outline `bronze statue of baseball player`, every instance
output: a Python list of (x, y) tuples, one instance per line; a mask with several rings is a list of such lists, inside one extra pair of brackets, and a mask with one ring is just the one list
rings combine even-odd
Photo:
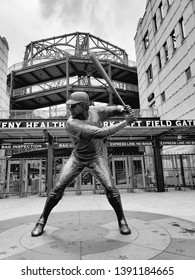
[[(43, 232), (44, 226), (45, 226), (49, 215), (51, 211), (57, 204), (62, 197), (67, 186), (81, 173), (86, 166), (105, 189), (107, 199), (113, 208), (116, 214), (121, 234), (130, 234), (131, 232), (124, 215), (120, 196), (119, 192), (113, 183), (112, 177), (107, 163), (102, 154), (102, 139), (108, 137), (136, 120), (135, 115), (130, 106), (126, 105), (125, 107), (119, 106), (90, 106), (88, 94), (85, 92), (75, 92), (71, 94), (67, 103), (70, 107), (71, 115), (67, 121), (66, 125), (66, 129), (72, 143), (73, 149), (70, 157), (63, 166), (54, 187), (49, 193), (42, 213), (37, 223), (31, 233), (32, 237), (40, 236)], [(108, 127), (102, 127), (103, 122), (108, 118), (114, 116), (125, 116), (124, 120), (121, 122)]]

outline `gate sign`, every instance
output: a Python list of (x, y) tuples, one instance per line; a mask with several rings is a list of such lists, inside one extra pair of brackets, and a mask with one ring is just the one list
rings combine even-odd
[(47, 143), (36, 144), (28, 143), (30, 144), (26, 143), (28, 144), (1, 144), (0, 147), (2, 149), (38, 149), (47, 148), (48, 144), (47, 146)]
[(108, 142), (108, 146), (111, 147), (127, 147), (132, 146), (130, 147), (134, 146), (139, 147), (146, 146), (150, 146), (154, 145), (154, 142), (152, 141), (143, 141), (139, 140), (141, 141), (125, 141), (121, 142), (123, 141), (118, 142), (120, 141), (112, 142)]
[(73, 147), (71, 143), (55, 143), (53, 144), (54, 148), (72, 148)]
[[(195, 127), (195, 120), (158, 120), (154, 119), (148, 120), (140, 119), (139, 121), (139, 119), (133, 123), (127, 126), (134, 127), (169, 127), (173, 126), (182, 127)], [(119, 122), (118, 120), (116, 121), (106, 121), (104, 122), (104, 126), (109, 126)]]
[(168, 141), (170, 140), (166, 141), (168, 140), (164, 140), (160, 141), (160, 143), (162, 146), (167, 145), (169, 146), (174, 145), (195, 145), (195, 140), (176, 140)]
[(22, 121), (16, 120), (18, 121), (3, 120), (5, 121), (0, 121), (0, 129), (16, 129), (20, 128), (31, 129), (35, 129), (58, 128), (65, 128), (66, 122), (67, 121), (39, 121), (35, 120), (29, 121)]
[[(0, 129), (20, 129), (18, 128), (27, 129), (43, 129), (50, 128), (65, 129), (66, 125), (66, 120), (56, 121), (50, 120), (44, 121), (30, 120), (32, 121), (8, 120), (1, 120), (0, 123)], [(195, 127), (195, 120), (162, 120), (152, 119), (148, 120), (144, 119), (138, 119), (138, 120), (131, 124), (130, 123), (130, 127), (169, 127), (173, 126), (182, 127)], [(121, 122), (121, 119), (117, 119), (115, 120), (105, 121), (103, 126), (108, 126)]]

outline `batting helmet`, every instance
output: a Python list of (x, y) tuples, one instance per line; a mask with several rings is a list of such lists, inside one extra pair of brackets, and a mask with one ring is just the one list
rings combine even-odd
[(86, 103), (90, 104), (89, 103), (89, 97), (87, 93), (85, 92), (81, 92), (77, 91), (79, 92), (75, 92), (70, 95), (69, 99), (66, 103), (66, 104), (71, 105), (83, 102)]

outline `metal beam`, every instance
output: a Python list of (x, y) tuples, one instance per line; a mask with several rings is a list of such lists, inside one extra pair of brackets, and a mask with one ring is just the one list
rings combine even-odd
[(160, 192), (164, 192), (165, 190), (164, 182), (163, 167), (162, 162), (161, 151), (160, 142), (158, 137), (154, 137), (154, 149), (155, 167), (156, 177), (157, 191)]

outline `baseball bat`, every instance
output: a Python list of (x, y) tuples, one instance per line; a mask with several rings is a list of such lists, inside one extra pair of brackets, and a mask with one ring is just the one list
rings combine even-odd
[(119, 100), (123, 106), (127, 106), (126, 105), (117, 91), (112, 83), (112, 82), (109, 77), (108, 75), (101, 64), (97, 58), (93, 53), (90, 57), (93, 62), (99, 71), (101, 75), (106, 81)]

